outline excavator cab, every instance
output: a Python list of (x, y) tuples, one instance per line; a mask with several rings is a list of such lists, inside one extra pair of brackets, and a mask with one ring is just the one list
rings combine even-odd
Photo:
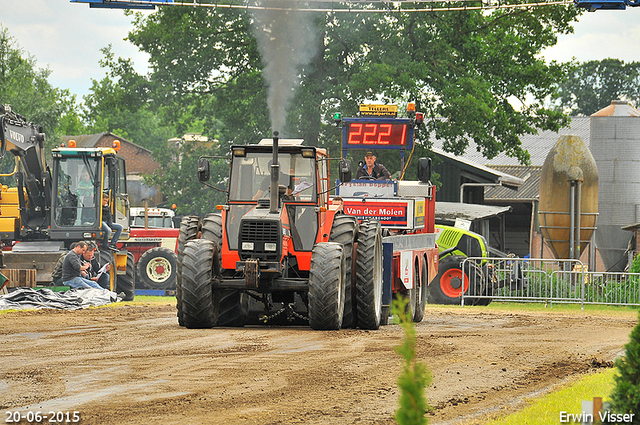
[(101, 240), (104, 235), (102, 229), (102, 204), (103, 194), (108, 194), (109, 198), (108, 204), (114, 221), (123, 225), (125, 232), (128, 228), (129, 218), (129, 200), (127, 194), (125, 161), (115, 154), (115, 150), (110, 148), (57, 148), (53, 150), (52, 186), (54, 195), (52, 200), (50, 237), (54, 240), (71, 240), (94, 239)]

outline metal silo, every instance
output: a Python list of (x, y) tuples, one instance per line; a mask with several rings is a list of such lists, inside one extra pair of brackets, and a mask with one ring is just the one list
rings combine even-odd
[(595, 161), (586, 144), (580, 136), (565, 135), (560, 137), (547, 156), (541, 171), (540, 184), (539, 210), (540, 226), (545, 239), (558, 259), (577, 259), (590, 239), (596, 224), (598, 203), (598, 171)]
[(611, 105), (591, 115), (590, 138), (590, 150), (596, 162), (599, 174), (599, 213), (597, 229), (595, 233), (595, 243), (606, 270), (613, 271), (621, 271), (627, 263), (625, 252), (631, 237), (630, 233), (621, 229), (621, 227), (640, 221), (637, 211), (640, 204), (640, 112), (625, 101), (614, 100)]

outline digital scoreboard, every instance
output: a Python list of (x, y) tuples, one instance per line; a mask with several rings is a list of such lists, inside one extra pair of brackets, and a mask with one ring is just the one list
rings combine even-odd
[(371, 122), (367, 123), (357, 122), (355, 123), (349, 123), (348, 129), (347, 146), (352, 147), (384, 146), (385, 145), (402, 146), (406, 145), (407, 127), (409, 126), (405, 123), (379, 123)]
[(411, 120), (407, 119), (389, 118), (364, 117), (362, 118), (345, 118), (343, 121), (343, 141), (342, 145), (343, 149), (351, 148), (362, 149), (411, 149), (413, 146), (413, 135), (414, 129)]

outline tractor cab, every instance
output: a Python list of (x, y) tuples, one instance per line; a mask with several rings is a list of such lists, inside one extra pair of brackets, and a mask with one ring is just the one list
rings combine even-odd
[[(227, 204), (223, 206), (224, 239), (222, 245), (222, 268), (242, 272), (247, 261), (260, 260), (261, 273), (265, 279), (270, 274), (286, 275), (288, 266), (281, 266), (282, 257), (296, 257), (296, 261), (290, 261), (286, 263), (298, 271), (300, 267), (307, 270), (313, 245), (323, 236), (319, 229), (325, 214), (317, 207), (326, 207), (328, 200), (326, 190), (328, 182), (326, 153), (324, 149), (302, 146), (302, 140), (292, 139), (274, 140), (278, 154), (274, 154), (274, 141), (266, 139), (255, 145), (244, 145), (232, 146), (232, 155)], [(208, 162), (202, 160), (200, 178), (206, 177)]]

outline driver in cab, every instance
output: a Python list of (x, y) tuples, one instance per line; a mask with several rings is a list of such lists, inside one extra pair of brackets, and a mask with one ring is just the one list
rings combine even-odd
[(356, 172), (355, 179), (365, 179), (386, 180), (391, 179), (390, 173), (385, 167), (385, 166), (379, 163), (376, 163), (376, 157), (375, 153), (371, 151), (367, 151), (365, 155), (365, 162), (363, 165), (359, 166)]

